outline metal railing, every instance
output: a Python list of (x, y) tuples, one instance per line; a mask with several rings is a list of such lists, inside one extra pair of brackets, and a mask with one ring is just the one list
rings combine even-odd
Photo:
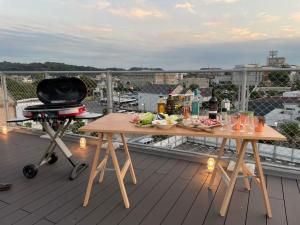
[[(263, 142), (259, 144), (262, 157), (265, 161), (289, 167), (298, 168), (300, 163), (300, 68), (244, 68), (226, 70), (219, 69), (184, 70), (164, 71), (153, 70), (147, 71), (6, 71), (0, 72), (1, 84), (0, 109), (5, 118), (0, 125), (5, 125), (4, 121), (11, 117), (20, 116), (23, 108), (30, 105), (39, 103), (35, 93), (37, 83), (42, 79), (63, 76), (76, 76), (84, 81), (88, 89), (88, 93), (84, 103), (89, 111), (105, 113), (116, 112), (131, 112), (156, 111), (156, 102), (160, 95), (167, 96), (168, 91), (177, 89), (179, 95), (186, 95), (191, 89), (200, 88), (203, 99), (203, 114), (207, 113), (205, 108), (211, 93), (211, 87), (215, 88), (219, 100), (223, 100), (225, 90), (231, 94), (229, 98), (232, 104), (232, 113), (248, 110), (254, 111), (256, 115), (265, 116), (267, 123), (288, 137), (288, 142)], [(214, 154), (216, 149), (220, 144), (220, 140), (211, 138), (158, 137), (132, 136), (129, 143), (134, 146), (150, 149), (189, 152), (196, 154), (209, 155)], [(79, 134), (78, 128), (83, 125), (85, 121), (72, 124), (69, 132)], [(39, 128), (37, 124), (31, 123), (23, 123), (18, 125), (34, 128)], [(229, 154), (235, 147), (232, 141), (227, 147)]]

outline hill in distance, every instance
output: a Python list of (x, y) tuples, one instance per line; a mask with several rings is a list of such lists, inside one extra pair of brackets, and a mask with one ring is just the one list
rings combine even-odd
[[(19, 63), (3, 61), (4, 62), (0, 62), (0, 71), (103, 71), (107, 70), (114, 71), (126, 71), (126, 69), (120, 68), (99, 68), (88, 66), (83, 66), (71, 65), (63, 63), (51, 62), (40, 63), (36, 62), (32, 63)], [(127, 70), (130, 71), (152, 70), (162, 71), (162, 69), (160, 68), (147, 68), (137, 67), (133, 67)]]

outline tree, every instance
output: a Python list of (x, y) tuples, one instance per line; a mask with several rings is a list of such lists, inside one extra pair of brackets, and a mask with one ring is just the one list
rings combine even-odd
[(85, 84), (87, 88), (88, 96), (92, 95), (93, 91), (97, 86), (97, 85), (96, 81), (95, 81), (87, 76), (85, 75), (81, 75), (80, 78)]
[(193, 91), (197, 89), (199, 89), (199, 85), (197, 84), (192, 84), (189, 86), (189, 90), (190, 89)]
[(270, 72), (269, 74), (269, 78), (272, 83), (273, 86), (283, 86), (281, 87), (288, 86), (290, 84), (290, 80), (289, 73), (285, 71), (276, 71), (274, 72)]
[(299, 78), (295, 80), (292, 86), (292, 90), (300, 90), (300, 78)]
[(298, 122), (290, 121), (288, 122), (282, 123), (279, 127), (280, 131), (286, 136), (290, 139), (297, 137), (299, 137), (300, 135), (300, 129), (299, 124)]
[(15, 100), (19, 100), (31, 98), (36, 98), (36, 86), (30, 84), (19, 82), (13, 79), (9, 78), (7, 78), (7, 88), (9, 93)]

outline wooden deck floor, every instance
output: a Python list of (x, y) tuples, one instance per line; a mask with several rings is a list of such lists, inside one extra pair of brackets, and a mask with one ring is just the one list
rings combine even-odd
[[(123, 205), (115, 176), (113, 171), (107, 171), (104, 183), (100, 185), (95, 184), (88, 207), (83, 208), (82, 203), (87, 181), (89, 170), (73, 181), (69, 181), (68, 177), (71, 167), (65, 158), (60, 157), (57, 163), (41, 168), (36, 178), (29, 180), (23, 177), (22, 172), (23, 166), (29, 163), (38, 161), (42, 151), (46, 146), (48, 140), (35, 136), (16, 133), (9, 133), (8, 137), (0, 135), (0, 166), (1, 170), (0, 177), (1, 182), (13, 182), (13, 187), (10, 191), (0, 192), (0, 224), (37, 225), (50, 225), (54, 224), (65, 225), (72, 224), (91, 225), (95, 224), (108, 225), (120, 224), (125, 225), (141, 224), (146, 225), (175, 225), (179, 224), (190, 225), (216, 225), (220, 224), (233, 225), (300, 225), (300, 206), (299, 181), (270, 176), (267, 177), (267, 184), (273, 211), (273, 219), (266, 218), (260, 192), (254, 183), (250, 192), (243, 190), (241, 181), (236, 185), (226, 217), (220, 217), (218, 212), (225, 192), (225, 185), (218, 179), (215, 184), (213, 190), (209, 191), (207, 187), (210, 177), (204, 167), (198, 164), (185, 161), (171, 159), (139, 153), (132, 153), (133, 160), (137, 175), (138, 185), (133, 185), (128, 181), (126, 186), (131, 205), (131, 209), (125, 209)], [(68, 143), (75, 155), (82, 159), (90, 160), (94, 147), (85, 151), (79, 149), (77, 143)], [(118, 157), (123, 161), (123, 153), (118, 150)]]

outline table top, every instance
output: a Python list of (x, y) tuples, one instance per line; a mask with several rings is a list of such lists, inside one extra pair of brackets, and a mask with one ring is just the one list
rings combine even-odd
[(212, 134), (204, 131), (194, 131), (179, 127), (173, 127), (167, 130), (154, 127), (146, 128), (137, 127), (133, 124), (129, 122), (133, 116), (132, 114), (111, 113), (88, 124), (84, 126), (78, 130), (88, 132), (111, 133), (136, 134), (155, 135), (185, 136), (217, 137), (232, 139), (262, 140), (268, 140), (285, 141), (287, 138), (266, 124), (265, 128), (263, 132), (255, 132), (252, 134), (245, 132), (236, 131), (228, 130), (222, 131), (218, 128), (215, 128), (215, 130)]

